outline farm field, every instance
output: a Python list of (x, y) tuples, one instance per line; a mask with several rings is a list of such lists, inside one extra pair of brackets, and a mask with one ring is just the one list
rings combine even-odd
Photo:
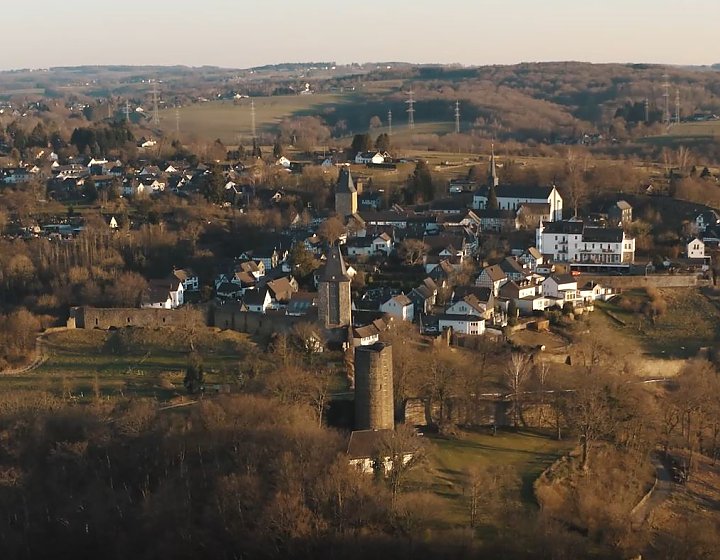
[[(517, 480), (510, 489), (511, 500), (516, 501), (524, 507), (536, 507), (532, 484), (544, 470), (573, 447), (573, 441), (557, 441), (545, 433), (525, 431), (498, 431), (496, 436), (486, 431), (463, 432), (459, 435), (447, 438), (439, 436), (427, 436), (431, 444), (429, 471), (417, 484), (433, 491), (446, 505), (438, 515), (438, 524), (443, 528), (468, 527), (468, 499), (464, 489), (467, 468), (475, 467), (483, 468), (493, 466), (499, 466)], [(493, 520), (486, 515), (480, 520), (486, 530), (492, 530)]]
[[(250, 139), (252, 130), (251, 99), (241, 99), (237, 101), (211, 101), (204, 103), (199, 103), (179, 108), (181, 136), (189, 135), (210, 140), (219, 139), (228, 146), (239, 142), (246, 142)], [(271, 132), (285, 117), (318, 114), (325, 108), (340, 104), (352, 102), (353, 98), (350, 94), (314, 94), (264, 97), (252, 98), (255, 108), (256, 128), (258, 132)], [(160, 111), (160, 128), (167, 134), (175, 133), (176, 125), (175, 109), (170, 108)]]
[(720, 120), (700, 122), (690, 122), (671, 125), (666, 135), (652, 136), (644, 139), (645, 142), (661, 145), (676, 145), (684, 143), (694, 143), (712, 141), (720, 141)]

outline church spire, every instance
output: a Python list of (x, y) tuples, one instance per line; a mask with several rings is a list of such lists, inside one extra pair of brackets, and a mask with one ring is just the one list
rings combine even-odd
[(499, 179), (497, 174), (496, 161), (494, 151), (494, 141), (491, 145), (491, 155), (488, 172), (488, 187), (497, 187), (499, 184)]

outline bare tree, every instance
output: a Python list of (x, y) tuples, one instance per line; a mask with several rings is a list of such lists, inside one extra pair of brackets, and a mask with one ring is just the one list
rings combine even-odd
[(513, 352), (507, 365), (504, 374), (505, 384), (511, 392), (512, 405), (513, 427), (518, 428), (521, 420), (522, 392), (528, 380), (531, 370), (531, 360), (529, 355), (517, 352)]

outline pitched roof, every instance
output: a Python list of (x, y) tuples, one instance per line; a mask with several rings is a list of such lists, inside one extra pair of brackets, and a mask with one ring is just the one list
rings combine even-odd
[(320, 277), (320, 282), (340, 282), (345, 281), (349, 282), (351, 280), (347, 272), (346, 266), (339, 246), (335, 245), (328, 250), (326, 257), (326, 264)]
[(336, 186), (336, 193), (341, 193), (345, 194), (350, 193), (357, 193), (357, 190), (355, 186), (351, 175), (349, 169), (343, 168), (340, 172)]
[(381, 446), (383, 439), (393, 434), (392, 430), (387, 429), (385, 430), (367, 430), (353, 431), (350, 436), (347, 452), (350, 459), (354, 459), (375, 458)]
[(391, 300), (387, 300), (389, 301), (393, 300), (400, 305), (404, 306), (411, 305), (412, 301), (405, 295), (403, 294), (399, 294), (389, 299)]
[(245, 292), (244, 298), (244, 302), (248, 305), (264, 305), (268, 294), (267, 288), (261, 288), (259, 289), (249, 290)]
[(492, 280), (490, 281), (496, 282), (507, 278), (507, 275), (502, 269), (499, 265), (492, 265), (492, 266), (485, 267), (481, 273), (485, 273)]
[(622, 242), (623, 238), (623, 230), (620, 228), (610, 228), (590, 227), (586, 227), (583, 232), (583, 241), (588, 242)]
[[(499, 185), (496, 189), (496, 194), (497, 198), (516, 198), (525, 199), (546, 200), (550, 195), (555, 186), (532, 186), (510, 185)], [(488, 186), (483, 186), (474, 194), (487, 197), (489, 190)]]
[(489, 303), (493, 297), (493, 293), (491, 289), (487, 287), (469, 286), (459, 286), (455, 288), (453, 296), (453, 303), (464, 299), (467, 295), (472, 295), (481, 302), (485, 303)]
[(548, 278), (552, 278), (558, 285), (563, 284), (573, 283), (577, 283), (576, 278), (570, 274), (553, 274)]
[(520, 263), (518, 263), (516, 259), (510, 257), (506, 257), (499, 265), (501, 269), (505, 272), (509, 274), (515, 274), (526, 275), (526, 271), (525, 271)]

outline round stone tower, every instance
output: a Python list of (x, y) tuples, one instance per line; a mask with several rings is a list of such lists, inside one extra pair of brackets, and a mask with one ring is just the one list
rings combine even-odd
[(369, 346), (360, 346), (355, 349), (355, 430), (369, 430), (394, 429), (393, 376), (392, 353), (391, 345), (379, 342)]

